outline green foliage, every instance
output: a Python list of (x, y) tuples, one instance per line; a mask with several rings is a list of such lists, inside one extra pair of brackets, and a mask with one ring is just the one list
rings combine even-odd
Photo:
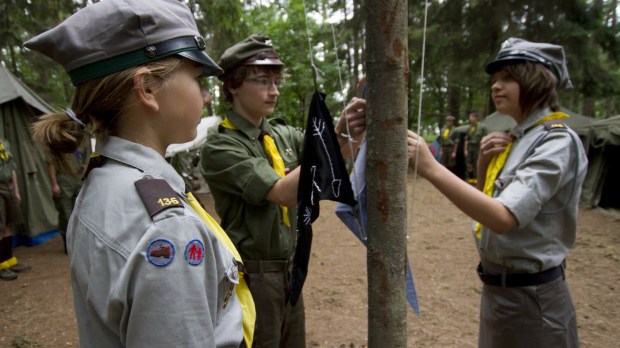
[[(620, 113), (620, 100), (616, 97), (620, 91), (620, 51), (618, 26), (616, 22), (617, 0), (555, 0), (539, 1), (517, 0), (429, 0), (428, 25), (424, 28), (425, 0), (411, 1), (408, 6), (409, 34), (409, 126), (414, 129), (420, 111), (424, 128), (434, 129), (440, 126), (445, 115), (452, 114), (464, 122), (467, 111), (475, 110), (484, 115), (494, 112), (490, 97), (490, 82), (483, 66), (495, 55), (501, 42), (509, 37), (520, 37), (533, 41), (561, 43), (566, 49), (574, 89), (561, 94), (562, 105), (586, 114), (606, 117)], [(290, 124), (302, 128), (314, 88), (314, 73), (311, 62), (316, 66), (318, 89), (326, 93), (332, 114), (336, 116), (355, 92), (356, 81), (362, 76), (365, 57), (364, 34), (367, 15), (361, 0), (185, 0), (194, 12), (199, 29), (207, 40), (207, 52), (216, 61), (225, 49), (252, 33), (261, 32), (270, 36), (286, 67), (287, 81), (282, 89), (275, 115), (285, 118)], [(70, 102), (73, 89), (66, 74), (60, 66), (39, 54), (22, 48), (22, 43), (31, 37), (55, 25), (82, 6), (94, 0), (58, 0), (52, 1), (4, 0), (0, 5), (0, 58), (6, 66), (51, 104), (63, 106)], [(223, 115), (228, 106), (221, 99), (215, 99), (213, 109), (215, 114)], [(221, 95), (219, 80), (213, 79), (208, 83), (214, 95)], [(421, 75), (423, 41), (426, 40), (423, 80)], [(424, 87), (420, 106), (420, 89), (422, 80)]]

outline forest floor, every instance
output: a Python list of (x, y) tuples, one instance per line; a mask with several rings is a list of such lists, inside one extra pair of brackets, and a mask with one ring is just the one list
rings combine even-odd
[[(410, 186), (410, 219), (407, 245), (422, 314), (418, 316), (409, 308), (407, 316), (408, 347), (477, 347), (479, 305), (481, 286), (474, 269), (478, 259), (470, 229), (472, 221), (458, 210), (426, 181), (419, 179), (414, 190)], [(321, 205), (321, 217), (313, 224), (314, 238), (308, 278), (304, 288), (308, 347), (358, 348), (368, 345), (366, 250), (333, 213), (335, 202), (323, 201)], [(32, 271), (20, 275), (16, 281), (0, 281), (0, 347), (39, 348), (78, 347), (67, 258), (62, 249), (62, 241), (59, 237), (37, 247), (18, 247), (15, 252), (20, 261), (33, 266)], [(577, 242), (567, 260), (567, 279), (577, 311), (580, 340), (582, 348), (620, 347), (620, 241), (620, 214), (615, 210), (580, 209)], [(207, 209), (213, 213), (212, 201), (207, 194)]]

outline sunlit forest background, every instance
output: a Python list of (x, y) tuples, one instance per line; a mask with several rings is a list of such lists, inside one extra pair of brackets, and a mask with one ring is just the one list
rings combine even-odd
[[(561, 94), (561, 105), (580, 114), (597, 118), (606, 118), (620, 113), (620, 81), (619, 72), (620, 54), (617, 0), (427, 0), (408, 0), (409, 42), (409, 122), (412, 130), (420, 113), (425, 129), (433, 130), (440, 126), (446, 114), (453, 115), (465, 123), (467, 111), (477, 111), (484, 117), (494, 111), (490, 98), (490, 81), (483, 67), (496, 54), (501, 42), (510, 37), (519, 37), (532, 41), (556, 43), (565, 47), (574, 88)], [(381, 28), (367, 28), (366, 23), (369, 15), (362, 0), (255, 0), (185, 0), (194, 12), (200, 32), (207, 40), (207, 52), (216, 62), (227, 47), (253, 33), (263, 33), (271, 37), (278, 52), (287, 66), (287, 78), (274, 116), (283, 117), (290, 123), (301, 128), (307, 115), (307, 107), (314, 89), (312, 60), (319, 71), (317, 82), (320, 90), (328, 94), (328, 102), (333, 114), (337, 115), (345, 103), (354, 93), (359, 78), (365, 74), (365, 32)], [(0, 59), (5, 66), (54, 107), (65, 107), (70, 104), (74, 90), (67, 76), (60, 66), (42, 55), (25, 49), (22, 44), (31, 37), (56, 25), (75, 11), (96, 1), (90, 0), (3, 0), (0, 4)], [(221, 98), (215, 98), (213, 105), (205, 110), (205, 114), (222, 115), (227, 106)], [(214, 78), (207, 82), (213, 94), (219, 97), (219, 81)], [(423, 75), (421, 69), (424, 38), (426, 43)], [(427, 3), (428, 7), (426, 26), (424, 20)]]

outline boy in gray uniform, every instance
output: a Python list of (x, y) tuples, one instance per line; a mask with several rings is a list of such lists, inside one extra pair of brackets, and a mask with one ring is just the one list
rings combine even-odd
[[(575, 310), (565, 278), (565, 260), (575, 241), (579, 196), (588, 165), (585, 152), (577, 135), (560, 121), (568, 115), (558, 112), (558, 90), (571, 85), (563, 48), (552, 44), (531, 42), (513, 37), (505, 42), (494, 60), (487, 65), (486, 70), (492, 77), (492, 96), (498, 111), (513, 117), (517, 123), (512, 133), (493, 132), (481, 139), (478, 163), (478, 190), (460, 181), (435, 164), (424, 142), (413, 132), (409, 133), (408, 142), (411, 162), (420, 161), (419, 172), (450, 199), (464, 212), (475, 220), (474, 237), (481, 261), (476, 270), (483, 284), (480, 314), (479, 347), (575, 347), (579, 346)], [(416, 147), (421, 148), (416, 159)]]
[(163, 158), (168, 145), (190, 141), (195, 137), (208, 95), (200, 82), (201, 78), (221, 73), (221, 69), (204, 53), (205, 43), (186, 4), (176, 0), (105, 0), (83, 8), (54, 28), (31, 39), (25, 45), (46, 55), (63, 65), (77, 88), (71, 110), (45, 115), (34, 125), (34, 138), (42, 143), (56, 165), (65, 172), (68, 164), (64, 154), (75, 152), (91, 128), (97, 139), (97, 147), (87, 168), (86, 179), (77, 199), (68, 226), (67, 235), (74, 303), (81, 347), (238, 347), (244, 342), (251, 347), (255, 315), (252, 298), (242, 277), (239, 254), (221, 229), (196, 202), (191, 193), (186, 191), (183, 179)]

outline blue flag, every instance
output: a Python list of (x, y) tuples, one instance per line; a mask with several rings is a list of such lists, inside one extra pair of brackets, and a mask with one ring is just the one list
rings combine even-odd
[[(366, 203), (367, 205), (365, 172), (366, 162), (366, 152), (367, 144), (365, 139), (361, 146), (356, 159), (354, 169), (351, 178), (358, 203), (354, 205), (343, 203), (339, 203), (336, 208), (336, 214), (343, 222), (364, 245), (367, 246), (367, 232), (366, 228), (367, 222), (367, 216)], [(413, 277), (409, 260), (407, 257), (406, 291), (407, 301), (416, 314), (420, 315), (419, 305)]]

